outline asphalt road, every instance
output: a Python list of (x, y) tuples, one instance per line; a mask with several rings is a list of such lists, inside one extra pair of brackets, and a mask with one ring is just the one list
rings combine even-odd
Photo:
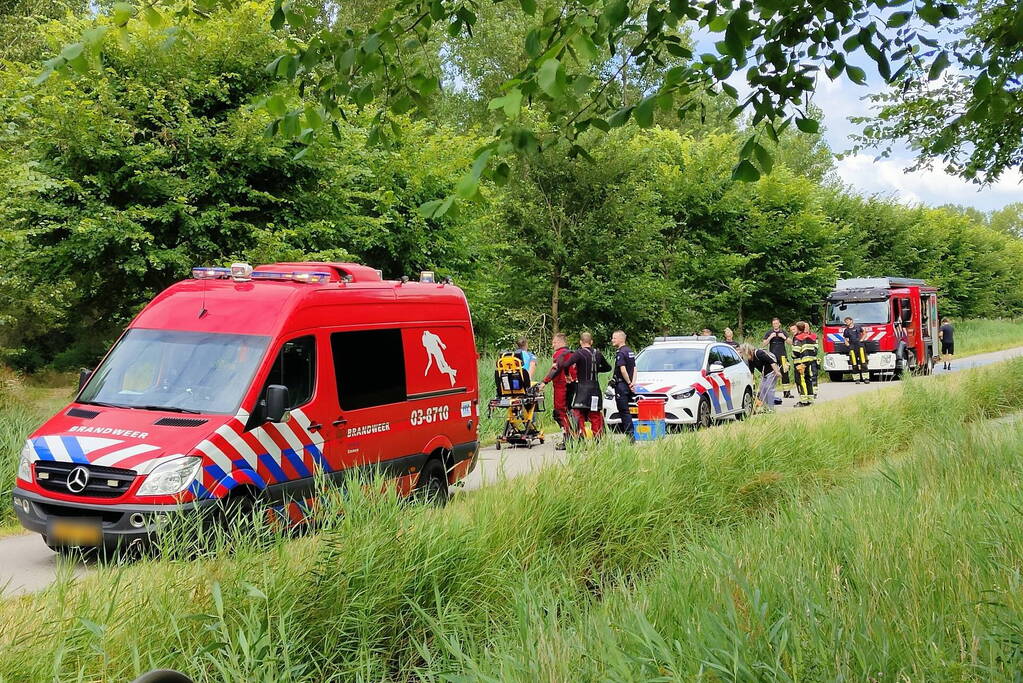
[[(44, 545), (37, 534), (19, 534), (0, 539), (0, 596), (12, 596), (40, 590), (52, 583), (61, 569), (79, 576), (88, 570), (88, 562), (61, 560)], [(546, 444), (529, 449), (504, 449), (486, 448), (481, 452), (478, 466), (459, 489), (463, 491), (476, 490), (500, 480), (524, 475), (567, 459), (565, 452), (554, 451), (551, 438)], [(897, 382), (874, 382), (868, 385), (844, 382), (821, 384), (818, 402), (840, 400), (872, 391), (884, 390), (897, 385)], [(988, 365), (1023, 355), (1023, 346), (1011, 349), (968, 357), (956, 360), (951, 372)], [(782, 412), (793, 409), (794, 400), (790, 399), (777, 409)], [(944, 374), (948, 371), (938, 369), (935, 374)], [(1, 502), (9, 505), (9, 499)]]

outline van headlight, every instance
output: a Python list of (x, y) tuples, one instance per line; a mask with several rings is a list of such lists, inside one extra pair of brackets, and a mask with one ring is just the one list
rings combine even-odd
[(145, 478), (136, 495), (141, 496), (155, 496), (172, 495), (182, 492), (194, 479), (201, 465), (202, 458), (193, 456), (185, 456), (165, 463), (157, 467)]
[(32, 477), (31, 464), (36, 460), (36, 456), (34, 450), (29, 442), (26, 442), (21, 452), (17, 474), (18, 479), (26, 482), (31, 483)]
[(671, 394), (671, 398), (674, 400), (682, 400), (690, 398), (694, 395), (696, 389), (691, 387), (682, 391)]

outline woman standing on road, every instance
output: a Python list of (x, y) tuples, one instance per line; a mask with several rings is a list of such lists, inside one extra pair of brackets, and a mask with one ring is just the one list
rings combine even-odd
[(759, 370), (762, 375), (758, 394), (757, 409), (770, 412), (774, 410), (775, 400), (775, 388), (781, 372), (777, 358), (770, 352), (762, 349), (758, 349), (749, 343), (739, 345), (739, 354), (746, 362), (751, 372), (754, 373)]

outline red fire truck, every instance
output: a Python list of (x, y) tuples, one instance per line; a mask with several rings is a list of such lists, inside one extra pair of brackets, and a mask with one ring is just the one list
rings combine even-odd
[(872, 376), (900, 376), (905, 372), (930, 373), (940, 352), (938, 333), (937, 289), (918, 279), (882, 277), (843, 279), (838, 281), (834, 290), (826, 297), (823, 330), (824, 367), (832, 381), (841, 381), (851, 369), (848, 346), (842, 334), (845, 318), (850, 317), (863, 328), (862, 340), (868, 356), (868, 368)]
[(150, 539), (165, 514), (218, 505), (261, 500), (288, 524), (301, 521), (315, 494), (317, 475), (335, 482), (360, 469), (379, 469), (397, 480), (398, 490), (439, 497), (474, 468), (478, 451), (478, 395), (477, 356), (466, 298), (460, 289), (425, 273), (420, 282), (384, 281), (376, 269), (350, 263), (279, 263), (257, 267), (195, 268), (192, 278), (170, 286), (142, 310), (93, 373), (84, 373), (79, 396), (31, 435), (22, 452), (12, 501), (21, 525), (42, 535), (49, 546), (113, 546)]

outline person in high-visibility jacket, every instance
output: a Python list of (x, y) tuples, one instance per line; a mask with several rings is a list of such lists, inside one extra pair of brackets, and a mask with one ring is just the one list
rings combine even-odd
[(792, 354), (795, 384), (799, 395), (797, 406), (808, 406), (814, 402), (816, 392), (813, 373), (813, 364), (817, 359), (817, 344), (816, 337), (810, 331), (808, 323), (801, 321), (796, 323), (796, 333), (792, 339)]

